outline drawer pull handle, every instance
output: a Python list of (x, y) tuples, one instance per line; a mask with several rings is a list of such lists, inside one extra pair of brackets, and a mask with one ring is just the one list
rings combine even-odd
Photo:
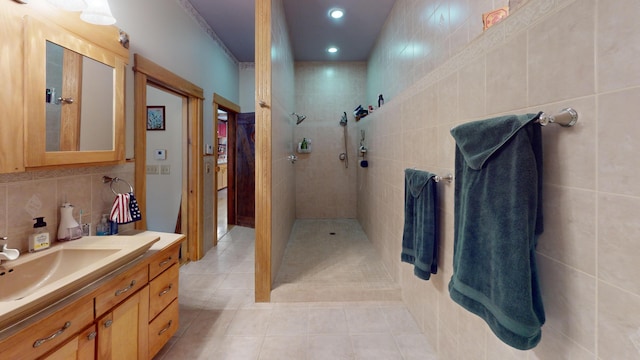
[(166, 327), (162, 329), (158, 332), (158, 336), (163, 334), (164, 333), (169, 330), (172, 324), (172, 320), (169, 320), (169, 321)]
[(172, 290), (172, 284), (170, 284), (158, 294), (158, 296), (162, 296), (168, 293)]
[(90, 341), (95, 339), (97, 335), (97, 332), (96, 331), (92, 331), (87, 335), (87, 339), (90, 340)]
[(135, 286), (136, 282), (135, 280), (132, 280), (130, 284), (126, 287), (122, 289), (120, 289), (115, 292), (115, 296), (118, 296), (129, 291), (130, 290)]
[(106, 320), (104, 324), (104, 328), (108, 328), (113, 324), (113, 320), (109, 319), (110, 320)]
[(33, 348), (36, 348), (42, 345), (48, 341), (52, 340), (62, 334), (65, 330), (71, 326), (71, 322), (67, 321), (62, 328), (58, 330), (54, 333), (47, 337), (40, 339), (36, 340), (33, 345)]
[(159, 263), (159, 267), (161, 267), (165, 265), (171, 261), (172, 259), (172, 258), (170, 255), (168, 258), (163, 261)]

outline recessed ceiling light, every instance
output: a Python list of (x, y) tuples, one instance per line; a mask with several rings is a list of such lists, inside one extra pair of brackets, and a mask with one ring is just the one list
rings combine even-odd
[(329, 11), (329, 15), (331, 18), (338, 19), (342, 18), (344, 15), (344, 10), (338, 8), (334, 8)]
[(338, 48), (336, 47), (330, 47), (326, 50), (330, 53), (334, 53), (338, 52)]

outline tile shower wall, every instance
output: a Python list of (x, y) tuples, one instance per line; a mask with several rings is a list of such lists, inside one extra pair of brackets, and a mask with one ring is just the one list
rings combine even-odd
[[(296, 218), (356, 218), (356, 170), (358, 166), (357, 147), (359, 143), (359, 136), (352, 110), (359, 105), (366, 106), (364, 90), (366, 86), (366, 62), (297, 62), (295, 66), (295, 91), (296, 95), (295, 112), (306, 115), (306, 120), (295, 128), (294, 145), (306, 138), (312, 139), (312, 152), (308, 154), (297, 154), (299, 159), (295, 166), (296, 176)], [(344, 128), (339, 124), (343, 111), (348, 114), (347, 137), (348, 169), (339, 158), (340, 153), (344, 153)]]
[[(640, 186), (636, 178), (640, 175), (640, 125), (636, 118), (640, 110), (640, 47), (633, 45), (640, 43), (640, 2), (629, 0), (610, 2), (595, 0), (531, 0), (505, 20), (469, 42), (481, 24), (468, 22), (467, 41), (457, 39), (454, 15), (460, 6), (471, 1), (397, 1), (369, 64), (369, 96), (380, 92), (392, 94), (382, 109), (360, 122), (358, 127), (366, 130), (370, 167), (358, 170), (358, 218), (369, 237), (383, 256), (386, 266), (402, 287), (403, 298), (441, 359), (634, 359), (640, 356), (640, 244)], [(441, 174), (453, 172), (455, 144), (448, 130), (458, 124), (507, 113), (552, 112), (571, 106), (581, 114), (578, 124), (571, 129), (552, 125), (543, 129), (544, 155), (544, 197), (545, 231), (538, 242), (537, 255), (547, 318), (540, 345), (526, 353), (506, 346), (493, 335), (485, 323), (450, 300), (447, 285), (452, 273), (453, 241), (453, 184), (439, 184), (441, 224), (439, 271), (428, 283), (414, 277), (411, 266), (400, 262), (403, 210), (403, 170), (411, 166)], [(412, 43), (428, 45), (433, 49), (420, 56), (414, 46), (413, 57), (404, 58)], [(432, 15), (444, 20), (442, 30), (431, 29)], [(467, 9), (477, 21), (478, 13)]]
[[(80, 168), (61, 170), (48, 170), (11, 174), (0, 174), (0, 235), (9, 237), (9, 247), (18, 249), (22, 252), (28, 252), (28, 236), (33, 232), (34, 216), (44, 216), (52, 239), (56, 239), (60, 213), (59, 208), (65, 199), (74, 205), (73, 217), (79, 222), (80, 209), (83, 213), (83, 222), (92, 222), (92, 235), (95, 235), (95, 228), (104, 213), (110, 213), (115, 196), (108, 184), (103, 183), (102, 177), (106, 175), (121, 178), (133, 185), (135, 180), (133, 162), (125, 165)], [(116, 186), (116, 191), (128, 191), (128, 187), (121, 183)], [(119, 226), (120, 230), (133, 229), (133, 223)]]
[(289, 116), (294, 105), (294, 71), (293, 58), (288, 35), (282, 0), (271, 0), (271, 45), (272, 63), (271, 67), (272, 85), (271, 99), (272, 105), (271, 115), (272, 135), (272, 194), (271, 198), (272, 208), (272, 241), (271, 246), (272, 282), (276, 277), (295, 219), (295, 174), (294, 165), (286, 158), (293, 152), (292, 138), (294, 124)]

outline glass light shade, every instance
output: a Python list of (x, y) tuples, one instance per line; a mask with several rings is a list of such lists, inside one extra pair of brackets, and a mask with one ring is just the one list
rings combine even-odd
[(337, 8), (335, 8), (330, 10), (329, 15), (331, 18), (338, 19), (342, 18), (344, 15), (344, 10)]
[(48, 2), (61, 9), (68, 11), (81, 11), (87, 8), (87, 3), (83, 0), (47, 0)]
[(94, 24), (99, 25), (113, 25), (116, 21), (112, 14), (107, 0), (86, 0), (87, 4), (87, 8), (81, 13), (80, 17), (83, 21)]

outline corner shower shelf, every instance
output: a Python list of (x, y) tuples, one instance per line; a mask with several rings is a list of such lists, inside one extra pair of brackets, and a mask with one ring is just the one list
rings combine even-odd
[(307, 139), (307, 147), (306, 149), (302, 149), (302, 142), (299, 142), (297, 145), (297, 152), (302, 154), (303, 153), (311, 153), (312, 148), (310, 139)]

